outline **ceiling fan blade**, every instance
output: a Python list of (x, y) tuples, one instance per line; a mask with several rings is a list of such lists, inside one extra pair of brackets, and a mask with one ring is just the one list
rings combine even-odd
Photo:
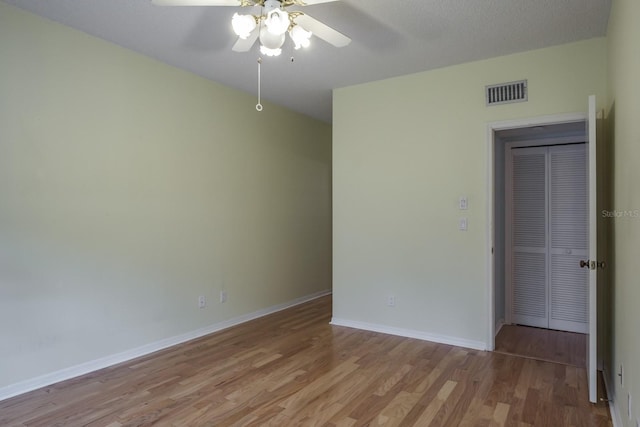
[(159, 6), (241, 6), (243, 1), (239, 0), (152, 0), (152, 4)]
[(259, 28), (256, 28), (250, 35), (247, 39), (238, 38), (238, 39), (232, 48), (233, 51), (238, 52), (246, 52), (250, 50), (255, 43), (258, 38), (259, 32)]
[(308, 31), (311, 31), (314, 35), (337, 47), (343, 47), (348, 45), (351, 41), (351, 39), (343, 34), (321, 22), (305, 14), (302, 14), (295, 18), (295, 22)]

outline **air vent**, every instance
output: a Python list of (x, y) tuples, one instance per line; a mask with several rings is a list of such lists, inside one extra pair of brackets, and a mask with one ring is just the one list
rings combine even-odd
[(485, 90), (486, 94), (486, 105), (489, 106), (496, 105), (519, 102), (525, 102), (528, 100), (527, 85), (527, 79), (519, 81), (486, 86)]

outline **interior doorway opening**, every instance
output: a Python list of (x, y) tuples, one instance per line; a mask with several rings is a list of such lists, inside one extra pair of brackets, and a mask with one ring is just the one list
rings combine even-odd
[[(586, 336), (582, 334), (579, 322), (565, 328), (563, 322), (544, 320), (544, 316), (551, 317), (551, 311), (567, 310), (567, 307), (552, 307), (551, 283), (561, 281), (563, 285), (567, 280), (552, 279), (551, 264), (558, 265), (558, 261), (553, 259), (552, 253), (559, 253), (559, 249), (551, 247), (550, 243), (545, 243), (545, 248), (533, 248), (525, 257), (513, 254), (513, 173), (512, 150), (532, 151), (538, 154), (549, 156), (550, 147), (567, 147), (585, 143), (587, 139), (586, 117), (567, 117), (556, 119), (542, 120), (532, 123), (492, 129), (493, 151), (493, 240), (494, 326), (494, 350), (523, 356), (584, 367)], [(548, 287), (538, 293), (539, 318), (529, 321), (530, 308), (523, 303), (529, 301), (522, 297), (523, 291), (514, 297), (514, 258), (519, 256), (520, 270), (525, 276), (534, 271)], [(568, 247), (563, 249), (559, 259), (584, 255), (578, 250)], [(532, 206), (538, 206), (541, 213), (551, 211), (542, 200), (534, 201)], [(586, 312), (585, 299), (578, 298), (575, 302), (581, 315)], [(549, 242), (548, 212), (545, 224), (540, 226), (545, 230), (544, 242)], [(533, 259), (542, 260), (540, 265), (536, 267), (545, 270), (536, 272), (531, 263)], [(539, 187), (549, 192), (549, 177)], [(560, 289), (556, 294), (571, 293), (570, 289)], [(525, 297), (535, 298), (535, 291)], [(579, 270), (571, 274), (581, 275)], [(532, 300), (531, 308), (537, 303)], [(513, 307), (520, 307), (520, 313)], [(527, 228), (528, 221), (522, 227)], [(585, 215), (587, 207), (583, 206)]]

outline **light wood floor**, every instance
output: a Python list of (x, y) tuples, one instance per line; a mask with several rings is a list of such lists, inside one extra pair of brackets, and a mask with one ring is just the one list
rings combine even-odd
[(0, 402), (0, 425), (5, 426), (278, 426), (520, 426), (563, 427), (611, 426), (607, 405), (589, 405), (585, 369), (489, 352), (484, 352), (330, 325), (331, 299), (326, 297), (143, 358)]
[(586, 368), (586, 335), (582, 334), (516, 325), (503, 325), (495, 339), (495, 351), (498, 352), (576, 366)]

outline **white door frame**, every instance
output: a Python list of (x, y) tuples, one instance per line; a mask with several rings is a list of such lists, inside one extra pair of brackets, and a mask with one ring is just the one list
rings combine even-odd
[(504, 130), (540, 126), (580, 122), (586, 122), (588, 114), (584, 113), (568, 113), (564, 114), (549, 115), (530, 118), (491, 122), (487, 124), (486, 145), (487, 176), (486, 181), (488, 198), (487, 209), (486, 240), (486, 305), (488, 312), (488, 333), (486, 339), (486, 347), (488, 351), (493, 351), (495, 347), (495, 286), (494, 257), (495, 227), (494, 221), (495, 181), (495, 170), (494, 159), (496, 146), (495, 141), (495, 132)]

